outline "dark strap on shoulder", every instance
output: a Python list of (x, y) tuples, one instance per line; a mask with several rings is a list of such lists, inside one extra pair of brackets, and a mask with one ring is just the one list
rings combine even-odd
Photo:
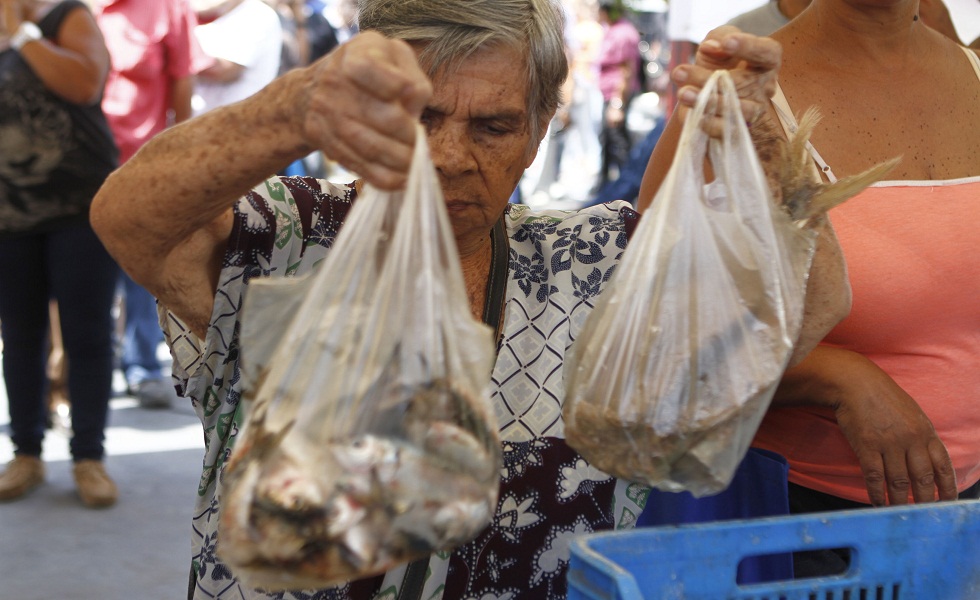
[[(495, 330), (495, 344), (499, 345), (503, 330), (502, 325), (502, 317), (506, 290), (509, 256), (509, 246), (503, 215), (491, 230), (491, 264), (485, 295), (483, 322)], [(398, 595), (397, 600), (421, 600), (422, 593), (430, 558), (426, 557), (408, 564)]]
[(421, 600), (425, 578), (429, 564), (429, 557), (414, 561), (408, 564), (398, 595), (397, 600)]
[(632, 236), (636, 229), (642, 215), (631, 208), (625, 207), (620, 210), (620, 215), (624, 222), (626, 234), (628, 239), (632, 239)]
[(55, 39), (64, 20), (70, 12), (77, 8), (88, 10), (88, 6), (79, 0), (65, 0), (52, 8), (39, 20), (38, 25), (46, 39)]
[(483, 316), (483, 322), (495, 330), (495, 343), (499, 345), (500, 338), (502, 334), (502, 316), (505, 303), (509, 257), (509, 244), (504, 220), (505, 216), (501, 216), (494, 226), (491, 232), (491, 265), (485, 295), (485, 302)]

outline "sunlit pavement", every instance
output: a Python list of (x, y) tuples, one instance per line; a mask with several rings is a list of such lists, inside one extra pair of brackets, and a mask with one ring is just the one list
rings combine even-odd
[[(68, 434), (58, 427), (47, 432), (43, 456), (47, 471), (46, 483), (18, 501), (0, 503), (0, 600), (178, 600), (185, 598), (190, 558), (190, 521), (203, 459), (203, 433), (187, 400), (168, 410), (143, 410), (132, 397), (113, 398), (106, 435), (106, 468), (121, 490), (118, 503), (109, 509), (93, 510), (83, 506), (75, 492), (68, 446)], [(14, 457), (8, 429), (9, 416), (5, 389), (0, 379), (0, 465)]]

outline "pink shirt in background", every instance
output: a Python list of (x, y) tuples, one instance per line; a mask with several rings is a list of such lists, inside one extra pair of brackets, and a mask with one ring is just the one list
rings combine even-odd
[(112, 66), (107, 81), (102, 105), (120, 151), (120, 162), (127, 161), (146, 141), (167, 127), (173, 81), (191, 76), (210, 65), (213, 60), (204, 54), (193, 34), (196, 18), (187, 0), (103, 0), (96, 3), (95, 14), (110, 53)]
[(621, 18), (606, 28), (600, 47), (598, 58), (599, 80), (599, 86), (605, 100), (609, 100), (614, 92), (620, 89), (622, 78), (622, 65), (629, 62), (633, 65), (633, 74), (624, 99), (639, 91), (640, 86), (638, 73), (640, 54), (639, 48), (640, 36), (637, 30), (627, 18)]

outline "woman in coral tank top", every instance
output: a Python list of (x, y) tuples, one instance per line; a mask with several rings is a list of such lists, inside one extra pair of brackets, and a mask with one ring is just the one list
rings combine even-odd
[[(785, 134), (796, 130), (796, 116), (814, 105), (823, 116), (811, 136), (814, 176), (827, 183), (858, 173), (898, 155), (902, 160), (886, 178), (829, 212), (844, 255), (852, 288), (852, 311), (819, 345), (787, 371), (754, 445), (783, 454), (790, 461), (790, 505), (793, 513), (974, 497), (980, 492), (980, 251), (977, 220), (980, 215), (980, 62), (976, 54), (922, 23), (918, 0), (815, 0), (802, 14), (771, 36), (783, 45), (783, 61), (769, 117), (780, 122)], [(846, 552), (797, 555), (797, 577), (844, 571), (848, 559)], [(650, 170), (641, 197), (650, 198), (663, 168)], [(652, 161), (670, 162), (655, 154)]]

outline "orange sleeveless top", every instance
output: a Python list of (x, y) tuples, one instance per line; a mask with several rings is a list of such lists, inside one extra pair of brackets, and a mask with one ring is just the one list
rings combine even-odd
[[(980, 177), (942, 181), (895, 181), (878, 183), (831, 211), (830, 216), (844, 252), (853, 293), (852, 313), (826, 337), (823, 343), (862, 353), (890, 375), (923, 408), (952, 457), (960, 492), (980, 480)], [(791, 464), (790, 480), (807, 488), (868, 504), (864, 480), (855, 455), (830, 410), (810, 407), (773, 409), (766, 415), (753, 445), (783, 454)], [(834, 176), (822, 160), (815, 160), (824, 173)], [(980, 76), (976, 55), (969, 51)], [(792, 115), (784, 105), (781, 116)]]

